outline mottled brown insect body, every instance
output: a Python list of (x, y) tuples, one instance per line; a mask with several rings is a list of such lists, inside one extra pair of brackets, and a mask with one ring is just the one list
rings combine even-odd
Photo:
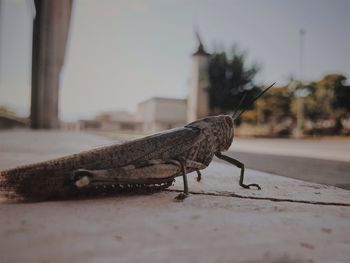
[[(182, 201), (188, 194), (187, 173), (196, 171), (198, 175), (197, 180), (202, 180), (200, 171), (208, 166), (215, 155), (241, 169), (239, 185), (245, 188), (256, 187), (260, 189), (260, 185), (254, 184), (247, 185), (243, 183), (244, 173), (244, 164), (230, 157), (223, 155), (222, 152), (228, 150), (231, 145), (234, 135), (234, 120), (244, 112), (246, 108), (236, 115), (237, 111), (232, 117), (228, 115), (211, 116), (191, 123), (181, 128), (169, 130), (153, 135), (121, 144), (104, 147), (71, 155), (57, 159), (8, 170), (0, 173), (0, 191), (12, 195), (35, 199), (66, 198), (82, 194), (106, 193), (123, 191), (158, 190), (169, 187), (177, 176), (182, 176), (184, 184), (184, 193), (179, 195), (177, 199)], [(254, 98), (253, 102), (271, 88), (274, 83)], [(245, 98), (244, 96), (237, 108)]]
[(168, 187), (176, 176), (183, 176), (183, 170), (187, 173), (200, 170), (206, 168), (212, 160), (214, 155), (226, 150), (230, 147), (233, 137), (233, 121), (231, 117), (222, 115), (202, 119), (189, 124), (184, 127), (171, 130), (121, 144), (104, 147), (40, 163), (25, 166), (1, 172), (0, 185), (2, 191), (11, 192), (27, 198), (64, 198), (84, 192), (93, 192), (99, 187), (106, 190), (111, 188), (116, 191), (126, 189), (131, 190), (147, 188), (159, 188)]

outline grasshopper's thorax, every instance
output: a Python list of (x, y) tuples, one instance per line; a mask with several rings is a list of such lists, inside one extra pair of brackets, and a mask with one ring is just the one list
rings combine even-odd
[(208, 117), (191, 123), (185, 126), (199, 128), (203, 134), (207, 137), (208, 143), (210, 143), (214, 152), (219, 152), (228, 150), (231, 145), (234, 135), (234, 130), (232, 117), (228, 115), (220, 115)]

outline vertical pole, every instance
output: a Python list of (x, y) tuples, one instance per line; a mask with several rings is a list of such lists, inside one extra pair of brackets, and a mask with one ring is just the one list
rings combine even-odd
[[(296, 134), (295, 134), (297, 138), (301, 138), (303, 135), (304, 115), (304, 99), (301, 95), (297, 97), (297, 129)], [(303, 69), (304, 49), (304, 41), (305, 33), (306, 33), (304, 29), (300, 29), (299, 32), (299, 73), (300, 87), (298, 88), (303, 88)]]
[(31, 112), (30, 116), (31, 122), (31, 128), (36, 129), (41, 127), (39, 122), (40, 118), (39, 106), (38, 104), (43, 100), (39, 98), (38, 72), (39, 44), (39, 39), (40, 34), (39, 33), (40, 25), (41, 5), (39, 1), (34, 0), (36, 12), (33, 22), (33, 26), (32, 47), (32, 67), (31, 90)]
[(303, 73), (304, 66), (303, 64), (304, 62), (304, 44), (306, 31), (304, 29), (300, 29), (299, 32), (299, 77), (300, 81), (302, 81), (304, 76), (303, 75), (304, 71)]
[(0, 88), (2, 84), (1, 82), (2, 78), (2, 62), (1, 64), (2, 60), (2, 23), (3, 25), (2, 20), (2, 4), (3, 6), (2, 0), (0, 0)]
[(71, 14), (72, 4), (72, 0), (34, 0), (36, 10), (36, 14), (33, 23), (33, 36), (32, 59), (32, 86), (31, 109), (31, 127), (34, 129), (55, 129), (59, 127), (58, 110), (59, 89), (60, 75), (63, 64)]

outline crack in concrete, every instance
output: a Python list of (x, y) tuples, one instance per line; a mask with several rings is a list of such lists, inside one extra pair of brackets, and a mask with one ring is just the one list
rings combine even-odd
[[(224, 192), (199, 192), (189, 191), (190, 194), (197, 195), (215, 196), (224, 197), (233, 197), (243, 199), (263, 200), (267, 201), (278, 202), (284, 202), (299, 203), (316, 205), (335, 206), (341, 206), (350, 207), (350, 203), (327, 202), (318, 201), (298, 200), (284, 198), (262, 197), (253, 196), (249, 196), (239, 195), (234, 193)], [(176, 192), (183, 193), (183, 191), (182, 190), (170, 189), (165, 189), (165, 191), (172, 192)]]

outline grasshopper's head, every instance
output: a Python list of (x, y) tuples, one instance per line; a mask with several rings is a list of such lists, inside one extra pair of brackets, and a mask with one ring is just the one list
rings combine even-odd
[(233, 115), (234, 116), (224, 115), (212, 116), (201, 119), (193, 122), (184, 127), (190, 127), (200, 129), (201, 133), (206, 137), (207, 146), (208, 145), (214, 153), (228, 150), (231, 145), (234, 135), (234, 120), (241, 116), (248, 108), (248, 106), (256, 101), (260, 97), (270, 89), (275, 83), (274, 83), (264, 90), (257, 96), (253, 100), (253, 101), (243, 108), (244, 109), (239, 111), (240, 104), (245, 100), (245, 94), (243, 97), (237, 107)]
[(207, 138), (214, 148), (213, 150), (216, 152), (219, 151), (224, 151), (228, 150), (231, 145), (234, 135), (234, 129), (233, 120), (231, 116), (227, 115), (220, 115), (216, 116), (212, 116), (202, 119), (198, 120), (185, 126), (199, 128)]
[(218, 136), (217, 140), (219, 141), (219, 150), (221, 151), (225, 151), (229, 149), (232, 143), (234, 136), (234, 121), (231, 116), (227, 115), (221, 115), (217, 116), (218, 120), (216, 124), (219, 126), (218, 132)]

